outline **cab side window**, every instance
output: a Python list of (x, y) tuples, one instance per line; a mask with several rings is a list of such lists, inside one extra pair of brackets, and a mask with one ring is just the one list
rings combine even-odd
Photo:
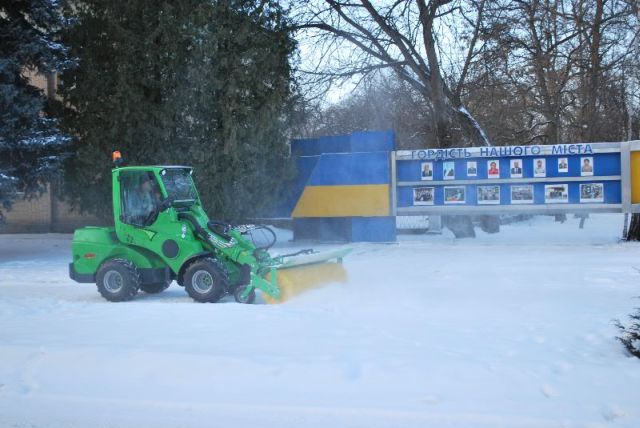
[(132, 171), (125, 171), (120, 174), (121, 197), (122, 209), (122, 221), (125, 223), (140, 226), (147, 226), (153, 223), (157, 216), (157, 210), (160, 199), (160, 189), (155, 177), (152, 172)]

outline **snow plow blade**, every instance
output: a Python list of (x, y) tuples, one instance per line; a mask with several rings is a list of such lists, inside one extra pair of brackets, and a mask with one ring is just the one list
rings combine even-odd
[[(276, 275), (278, 288), (280, 289), (280, 298), (276, 299), (264, 293), (264, 298), (266, 302), (271, 304), (284, 302), (292, 298), (309, 290), (319, 288), (327, 284), (334, 283), (345, 283), (347, 280), (347, 273), (342, 263), (342, 258), (352, 250), (348, 248), (328, 252), (307, 254), (299, 256), (292, 256), (284, 263), (278, 267)], [(272, 275), (268, 274), (266, 279), (270, 280)]]

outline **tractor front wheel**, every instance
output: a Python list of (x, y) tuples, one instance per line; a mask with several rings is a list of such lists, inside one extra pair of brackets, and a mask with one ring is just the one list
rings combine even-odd
[(122, 259), (113, 259), (104, 263), (97, 272), (96, 279), (97, 288), (101, 295), (107, 300), (113, 302), (118, 302), (127, 301), (133, 299), (137, 293), (141, 285), (141, 279), (140, 274), (132, 262)]
[(204, 258), (195, 261), (187, 267), (184, 276), (184, 285), (186, 290), (190, 297), (199, 302), (206, 303), (210, 303), (217, 302), (220, 298), (224, 296), (228, 289), (228, 279), (226, 271), (223, 266), (217, 261), (211, 258)]
[(169, 281), (163, 281), (165, 282), (141, 284), (140, 288), (141, 290), (148, 294), (156, 294), (164, 291), (165, 290), (170, 286), (171, 282)]
[(235, 287), (233, 294), (236, 302), (241, 303), (250, 304), (254, 303), (256, 296), (255, 288), (252, 288), (250, 292), (243, 299), (243, 295), (249, 285), (242, 285)]

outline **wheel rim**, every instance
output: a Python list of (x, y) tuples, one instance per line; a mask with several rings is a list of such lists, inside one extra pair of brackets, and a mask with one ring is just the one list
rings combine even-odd
[(213, 287), (214, 283), (212, 275), (207, 271), (203, 270), (199, 270), (193, 275), (192, 284), (194, 289), (199, 293), (204, 294), (209, 292)]
[(123, 280), (122, 276), (119, 272), (115, 271), (108, 271), (104, 277), (103, 283), (106, 290), (112, 293), (116, 293), (122, 289), (123, 285)]

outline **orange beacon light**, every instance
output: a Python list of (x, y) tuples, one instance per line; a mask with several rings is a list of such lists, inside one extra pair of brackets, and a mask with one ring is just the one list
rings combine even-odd
[(112, 159), (113, 163), (117, 166), (120, 166), (122, 163), (122, 157), (120, 151), (117, 150), (112, 153)]

